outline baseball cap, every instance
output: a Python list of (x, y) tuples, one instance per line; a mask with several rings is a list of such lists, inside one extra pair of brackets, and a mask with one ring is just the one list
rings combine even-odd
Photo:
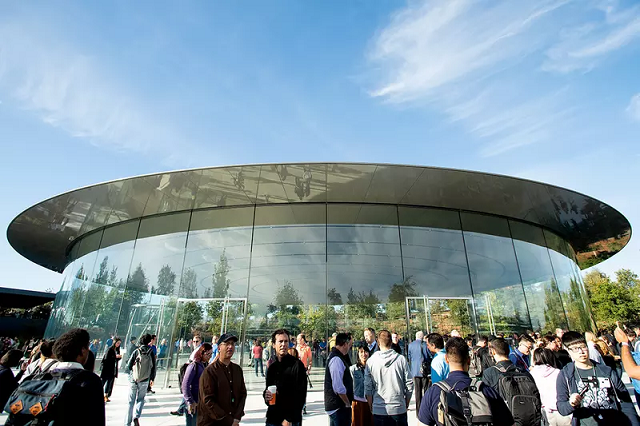
[(234, 335), (231, 333), (225, 333), (220, 336), (217, 342), (217, 344), (218, 344), (229, 341), (230, 340), (234, 340), (236, 343), (238, 340), (238, 338)]

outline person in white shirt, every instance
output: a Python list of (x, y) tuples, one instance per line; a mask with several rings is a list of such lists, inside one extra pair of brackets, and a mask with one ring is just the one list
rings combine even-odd
[(43, 340), (39, 347), (40, 357), (35, 361), (29, 364), (26, 369), (24, 374), (20, 380), (19, 383), (41, 372), (49, 371), (58, 361), (53, 356), (53, 348), (55, 341), (51, 339), (49, 340)]

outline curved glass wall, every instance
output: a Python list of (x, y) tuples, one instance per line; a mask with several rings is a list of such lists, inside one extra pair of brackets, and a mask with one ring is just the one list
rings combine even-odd
[[(178, 367), (191, 351), (188, 346), (194, 331), (202, 334), (206, 342), (223, 332), (232, 332), (241, 337), (237, 362), (248, 360), (251, 343), (256, 339), (266, 340), (275, 328), (285, 327), (294, 334), (305, 333), (309, 341), (328, 342), (334, 332), (345, 329), (361, 340), (364, 327), (393, 329), (409, 342), (416, 330), (490, 334), (520, 332), (527, 330), (548, 332), (558, 327), (586, 330), (592, 328), (590, 309), (573, 250), (562, 238), (537, 226), (490, 215), (441, 209), (375, 204), (303, 203), (205, 209), (151, 216), (107, 227), (87, 235), (73, 244), (46, 334), (52, 338), (72, 327), (84, 327), (104, 343), (112, 334), (127, 340), (145, 333), (157, 334), (161, 369), (158, 383), (168, 384), (173, 376), (162, 374)], [(313, 359), (321, 367), (322, 355)]]

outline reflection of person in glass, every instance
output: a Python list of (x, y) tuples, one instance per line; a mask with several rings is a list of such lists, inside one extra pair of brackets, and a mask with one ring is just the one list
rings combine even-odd
[[(274, 331), (271, 337), (272, 345), (275, 355), (267, 370), (265, 388), (263, 395), (264, 400), (268, 407), (266, 417), (266, 426), (300, 426), (302, 421), (302, 411), (306, 400), (307, 386), (307, 378), (305, 366), (298, 358), (289, 354), (289, 333), (285, 328)], [(275, 404), (270, 404), (273, 395), (269, 389), (270, 385), (276, 387), (276, 393)]]
[(325, 371), (324, 390), (324, 400), (325, 410), (329, 416), (330, 422), (330, 426), (347, 426), (351, 424), (351, 403), (353, 399), (353, 381), (349, 369), (351, 362), (348, 355), (352, 345), (352, 340), (350, 335), (346, 333), (338, 333), (336, 337), (335, 344), (328, 359), (328, 367)]
[(366, 344), (369, 349), (371, 355), (377, 351), (379, 350), (378, 345), (376, 341), (376, 334), (374, 329), (369, 327), (364, 330), (364, 339)]

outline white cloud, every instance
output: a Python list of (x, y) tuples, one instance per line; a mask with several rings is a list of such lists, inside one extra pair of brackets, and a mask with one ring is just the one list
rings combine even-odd
[(382, 97), (394, 102), (403, 102), (430, 95), (438, 89), (466, 78), (477, 76), (478, 72), (512, 61), (536, 49), (549, 36), (546, 32), (537, 30), (537, 26), (546, 16), (567, 2), (563, 1), (551, 1), (528, 3), (535, 5), (527, 7), (522, 3), (502, 2), (486, 9), (486, 3), (480, 4), (466, 0), (445, 0), (411, 5), (393, 16), (391, 23), (376, 37), (369, 59), (381, 67), (377, 88), (372, 91), (372, 95)]
[(86, 139), (93, 144), (108, 147), (112, 149), (154, 154), (174, 162), (178, 151), (184, 142), (181, 133), (170, 124), (155, 115), (152, 106), (135, 97), (126, 86), (112, 77), (107, 69), (94, 57), (79, 53), (62, 41), (43, 37), (44, 31), (33, 31), (30, 27), (8, 24), (0, 26), (0, 38), (3, 42), (0, 52), (0, 88), (16, 100), (20, 106), (37, 114), (42, 121), (62, 130), (75, 137)]
[(501, 154), (524, 146), (557, 140), (560, 135), (570, 134), (568, 122), (576, 115), (575, 100), (571, 99), (567, 82), (539, 71), (567, 71), (595, 66), (607, 53), (620, 49), (633, 41), (639, 30), (637, 8), (619, 9), (616, 3), (575, 2), (562, 0), (526, 3), (505, 1), (488, 3), (468, 0), (436, 0), (409, 3), (407, 7), (392, 16), (388, 25), (373, 38), (368, 58), (372, 65), (373, 83), (370, 95), (391, 103), (415, 105), (422, 104), (446, 114), (482, 142), (479, 154), (486, 157)]
[(631, 99), (628, 106), (627, 105), (626, 111), (633, 120), (640, 121), (640, 93), (636, 93)]
[(609, 5), (598, 13), (598, 19), (588, 21), (582, 25), (562, 31), (560, 40), (546, 51), (547, 58), (542, 65), (542, 70), (563, 73), (567, 73), (578, 70), (587, 71), (599, 64), (607, 55), (621, 49), (634, 41), (640, 40), (640, 6), (635, 6), (620, 10), (613, 5)]

